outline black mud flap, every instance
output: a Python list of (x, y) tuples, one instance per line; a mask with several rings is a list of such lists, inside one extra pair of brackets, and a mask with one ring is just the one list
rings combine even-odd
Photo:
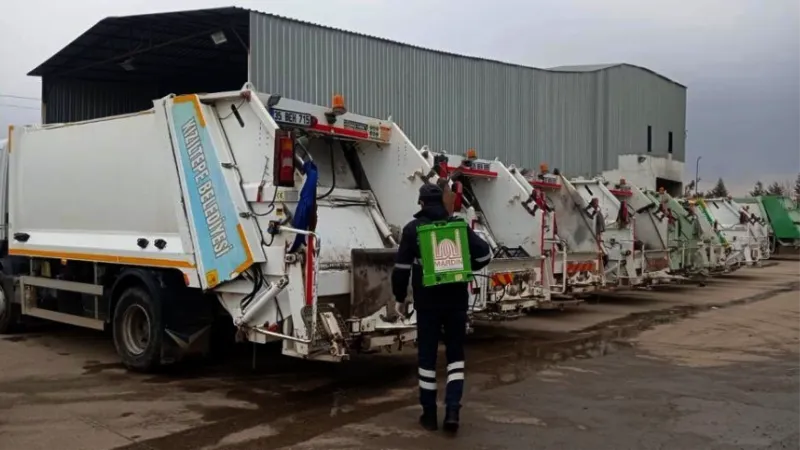
[(351, 249), (351, 256), (352, 269), (351, 274), (351, 300), (350, 317), (362, 318), (374, 314), (384, 306), (387, 306), (387, 311), (392, 311), (394, 299), (392, 294), (391, 277), (397, 249)]

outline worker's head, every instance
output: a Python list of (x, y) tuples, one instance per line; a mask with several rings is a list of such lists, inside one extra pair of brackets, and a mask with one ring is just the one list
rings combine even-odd
[(433, 205), (439, 205), (443, 204), (443, 190), (435, 184), (427, 183), (421, 186), (419, 190), (419, 197), (418, 201), (420, 206)]

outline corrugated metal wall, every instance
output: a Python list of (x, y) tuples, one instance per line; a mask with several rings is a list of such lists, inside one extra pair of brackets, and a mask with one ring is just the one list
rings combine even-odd
[(532, 102), (522, 105), (523, 108), (531, 108), (534, 116), (532, 135), (532, 140), (523, 143), (536, 158), (524, 167), (537, 167), (539, 162), (548, 162), (551, 167), (557, 167), (566, 173), (592, 175), (599, 173), (597, 169), (595, 138), (598, 132), (595, 107), (596, 77), (590, 74), (556, 73), (539, 71), (536, 78), (533, 91)]
[(343, 93), (350, 111), (379, 118), (392, 117), (418, 146), (426, 144), (436, 151), (459, 153), (474, 147), (482, 157), (497, 157), (506, 162), (532, 168), (544, 161), (571, 174), (593, 175), (616, 167), (618, 154), (646, 152), (646, 125), (653, 124), (654, 154), (666, 154), (666, 130), (674, 130), (674, 158), (682, 160), (684, 155), (685, 89), (645, 70), (624, 66), (601, 71), (577, 73), (549, 71), (469, 58), (416, 48), (365, 36), (284, 19), (254, 12), (250, 19), (251, 81), (261, 90), (316, 104), (328, 104), (333, 93)]
[(404, 46), (366, 37), (262, 15), (254, 14), (251, 18), (251, 80), (261, 90), (312, 103), (329, 104), (332, 93), (344, 94), (349, 109), (356, 113), (382, 118), (392, 117), (418, 145), (429, 144), (434, 150), (460, 153), (469, 148), (477, 148), (480, 154), (497, 156), (505, 160), (530, 164), (539, 159), (532, 156), (533, 146), (535, 80), (538, 70), (467, 59)]
[(603, 71), (607, 81), (608, 102), (607, 107), (607, 122), (606, 165), (612, 164), (616, 165), (616, 155), (648, 153), (647, 140), (647, 126), (652, 127), (651, 154), (657, 156), (668, 156), (669, 131), (673, 133), (673, 144), (672, 159), (685, 161), (686, 99), (686, 89), (639, 68), (627, 66), (617, 66)]

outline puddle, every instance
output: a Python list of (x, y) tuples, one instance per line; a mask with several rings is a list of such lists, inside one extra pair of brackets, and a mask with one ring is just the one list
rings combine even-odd
[(94, 375), (99, 374), (106, 371), (115, 371), (117, 372), (122, 371), (126, 371), (125, 366), (121, 362), (109, 363), (104, 363), (94, 362), (88, 361), (86, 365), (83, 366), (84, 375)]

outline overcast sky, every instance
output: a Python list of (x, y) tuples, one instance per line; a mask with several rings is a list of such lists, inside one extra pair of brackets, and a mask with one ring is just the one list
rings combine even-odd
[[(733, 189), (741, 192), (759, 178), (768, 181), (793, 179), (800, 170), (800, 14), (799, 0), (496, 0), (488, 2), (445, 0), (287, 0), (283, 1), (143, 0), (75, 0), (67, 2), (29, 0), (13, 2), (0, 16), (0, 95), (40, 97), (40, 80), (24, 75), (104, 17), (110, 16), (236, 5), (436, 49), (539, 67), (578, 64), (625, 62), (650, 68), (688, 86), (687, 179), (694, 176), (695, 157), (700, 156), (701, 190), (722, 175)], [(6, 106), (37, 107), (37, 102), (0, 96), (0, 130), (10, 123), (33, 123), (39, 120), (38, 110)]]

